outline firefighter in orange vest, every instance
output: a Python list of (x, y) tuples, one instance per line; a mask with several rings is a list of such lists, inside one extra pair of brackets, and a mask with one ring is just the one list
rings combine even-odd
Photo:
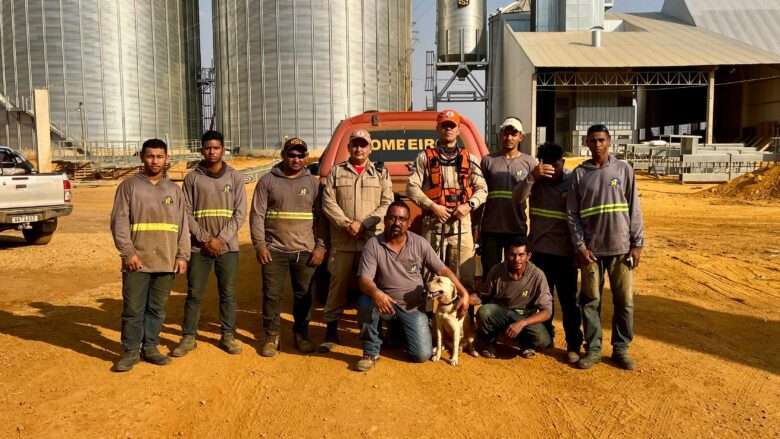
[(487, 193), (487, 186), (479, 166), (478, 158), (471, 154), (464, 148), (458, 145), (461, 117), (455, 110), (444, 110), (437, 115), (437, 128), (439, 139), (435, 147), (426, 149), (419, 154), (415, 162), (415, 168), (409, 179), (407, 187), (407, 195), (424, 210), (423, 235), (452, 270), (459, 273), (462, 283), (469, 289), (474, 289), (475, 261), (475, 252), (471, 218), (471, 213), (486, 201)]

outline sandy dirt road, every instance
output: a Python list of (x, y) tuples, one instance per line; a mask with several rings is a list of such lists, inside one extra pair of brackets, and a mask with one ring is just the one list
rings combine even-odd
[[(0, 238), (0, 437), (150, 437), (470, 437), (778, 437), (780, 425), (780, 203), (748, 203), (694, 194), (703, 189), (640, 178), (648, 244), (636, 280), (636, 337), (631, 349), (639, 365), (635, 372), (621, 371), (607, 361), (586, 372), (564, 365), (561, 322), (557, 321), (556, 349), (528, 361), (513, 356), (494, 360), (464, 358), (456, 369), (444, 363), (408, 364), (397, 351), (389, 351), (370, 373), (355, 373), (348, 367), (361, 355), (353, 313), (342, 337), (346, 343), (330, 355), (299, 356), (292, 348), (290, 314), (284, 314), (282, 353), (274, 359), (261, 358), (256, 351), (260, 317), (259, 271), (249, 244), (247, 225), (243, 227), (238, 322), (243, 354), (231, 357), (218, 349), (217, 303), (213, 283), (204, 305), (197, 351), (163, 368), (141, 363), (129, 374), (114, 374), (108, 370), (118, 355), (121, 300), (119, 265), (107, 225), (114, 187), (79, 187), (74, 191), (75, 212), (64, 220), (49, 246), (26, 247), (16, 233), (6, 232)], [(185, 284), (179, 279), (169, 300), (167, 320), (161, 335), (164, 353), (179, 339)], [(605, 340), (610, 337), (611, 306), (605, 301)], [(312, 333), (317, 341), (324, 335), (318, 311)]]

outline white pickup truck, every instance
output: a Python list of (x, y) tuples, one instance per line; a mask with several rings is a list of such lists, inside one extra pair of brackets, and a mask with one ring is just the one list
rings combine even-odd
[(0, 231), (12, 229), (21, 230), (26, 241), (31, 244), (41, 245), (49, 243), (56, 229), (59, 216), (69, 215), (72, 211), (71, 194), (71, 184), (66, 174), (39, 174), (23, 156), (8, 147), (0, 146)]

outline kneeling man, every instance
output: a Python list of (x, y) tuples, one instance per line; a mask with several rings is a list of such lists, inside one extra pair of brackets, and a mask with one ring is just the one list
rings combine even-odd
[(487, 277), (484, 291), (481, 297), (483, 303), (477, 314), (478, 328), (478, 338), (482, 349), (481, 354), (486, 357), (495, 358), (494, 342), (501, 332), (520, 345), (522, 358), (532, 358), (535, 354), (535, 349), (548, 348), (551, 344), (551, 336), (543, 324), (552, 316), (552, 297), (544, 273), (529, 260), (530, 254), (523, 239), (514, 239), (505, 246), (505, 261), (493, 267)]
[(414, 362), (425, 362), (432, 356), (432, 340), (428, 318), (421, 308), (425, 303), (426, 297), (424, 290), (423, 269), (452, 280), (458, 292), (458, 315), (464, 315), (469, 306), (469, 294), (454, 274), (441, 260), (427, 241), (419, 235), (408, 231), (410, 212), (406, 204), (398, 200), (390, 205), (384, 218), (384, 233), (368, 240), (363, 250), (358, 271), (360, 289), (363, 293), (358, 301), (358, 319), (361, 326), (361, 338), (363, 342), (363, 356), (354, 367), (359, 371), (366, 371), (372, 368), (379, 358), (381, 343), (379, 332), (379, 319), (388, 320), (398, 319), (405, 335), (407, 350)]

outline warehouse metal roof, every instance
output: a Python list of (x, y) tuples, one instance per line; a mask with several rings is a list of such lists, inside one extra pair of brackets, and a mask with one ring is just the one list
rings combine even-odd
[(591, 31), (571, 32), (512, 32), (519, 46), (535, 67), (584, 68), (628, 68), (704, 66), (757, 64), (780, 64), (780, 54), (765, 51), (736, 40), (681, 22), (674, 18), (658, 13), (643, 14), (610, 14), (608, 18), (623, 20), (621, 30), (602, 33), (602, 47), (596, 48), (591, 46)]
[(662, 13), (675, 17), (687, 23), (743, 42), (759, 48), (765, 50), (780, 54), (780, 1), (774, 0), (741, 0), (737, 2), (730, 0), (666, 0), (663, 6)]

